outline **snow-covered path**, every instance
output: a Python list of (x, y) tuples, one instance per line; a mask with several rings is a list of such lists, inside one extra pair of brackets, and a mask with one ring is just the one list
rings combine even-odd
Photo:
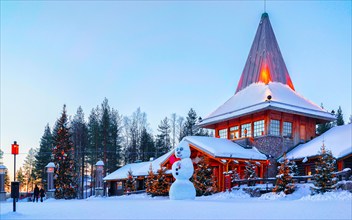
[(17, 205), (17, 213), (12, 213), (12, 201), (1, 203), (1, 220), (6, 219), (352, 219), (352, 194), (348, 192), (343, 191), (314, 196), (305, 195), (304, 191), (300, 190), (294, 194), (284, 197), (273, 194), (266, 194), (259, 198), (251, 198), (240, 190), (232, 193), (219, 193), (215, 195), (207, 197), (198, 197), (193, 201), (190, 200), (178, 201), (169, 200), (168, 197), (158, 197), (152, 198), (144, 194), (118, 197), (102, 198), (91, 198), (84, 200), (58, 200), (50, 199), (42, 203), (20, 202)]

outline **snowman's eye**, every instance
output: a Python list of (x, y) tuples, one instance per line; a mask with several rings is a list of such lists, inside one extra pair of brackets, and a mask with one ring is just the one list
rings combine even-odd
[(180, 150), (182, 151), (183, 149), (181, 146)]

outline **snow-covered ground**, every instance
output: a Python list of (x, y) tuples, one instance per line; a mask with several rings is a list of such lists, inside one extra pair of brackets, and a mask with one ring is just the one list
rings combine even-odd
[(105, 198), (99, 197), (93, 197), (83, 200), (60, 200), (50, 199), (46, 200), (42, 203), (22, 202), (17, 203), (17, 212), (12, 212), (12, 201), (2, 202), (0, 212), (1, 214), (0, 219), (108, 219), (352, 219), (352, 193), (345, 191), (339, 191), (312, 196), (310, 195), (309, 184), (301, 184), (294, 194), (288, 195), (269, 193), (265, 194), (258, 198), (252, 198), (241, 190), (237, 190), (230, 193), (226, 192), (204, 197), (198, 197), (194, 200), (187, 200), (179, 201), (171, 200), (167, 197), (151, 197), (144, 194)]

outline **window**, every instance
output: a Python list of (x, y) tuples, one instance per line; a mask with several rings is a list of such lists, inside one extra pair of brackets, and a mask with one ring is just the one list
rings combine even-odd
[(251, 123), (247, 123), (249, 124), (245, 124), (241, 125), (241, 137), (251, 137)]
[(234, 126), (230, 128), (230, 139), (238, 139), (239, 137), (239, 126)]
[(270, 123), (270, 127), (269, 134), (277, 136), (280, 136), (280, 121), (278, 120), (271, 120)]
[(283, 136), (286, 137), (290, 137), (291, 139), (292, 135), (292, 123), (290, 122), (283, 122)]
[(264, 134), (264, 120), (259, 120), (261, 121), (255, 121), (254, 124), (254, 137), (263, 136)]
[(222, 138), (226, 138), (227, 140), (227, 133), (228, 133), (227, 129), (222, 129), (220, 130), (219, 131), (219, 137)]

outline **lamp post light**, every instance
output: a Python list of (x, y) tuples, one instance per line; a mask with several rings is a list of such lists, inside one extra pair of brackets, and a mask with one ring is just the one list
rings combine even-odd
[(5, 201), (6, 199), (5, 182), (5, 178), (7, 167), (2, 164), (0, 164), (0, 201)]
[(95, 164), (96, 168), (96, 176), (95, 183), (96, 181), (95, 188), (96, 196), (103, 196), (104, 192), (103, 183), (103, 176), (104, 166), (104, 162), (100, 160)]
[(53, 176), (55, 168), (55, 164), (53, 162), (49, 162), (45, 167), (46, 168), (47, 176), (47, 197), (49, 198), (53, 198), (54, 196), (54, 192), (55, 190), (53, 182)]

